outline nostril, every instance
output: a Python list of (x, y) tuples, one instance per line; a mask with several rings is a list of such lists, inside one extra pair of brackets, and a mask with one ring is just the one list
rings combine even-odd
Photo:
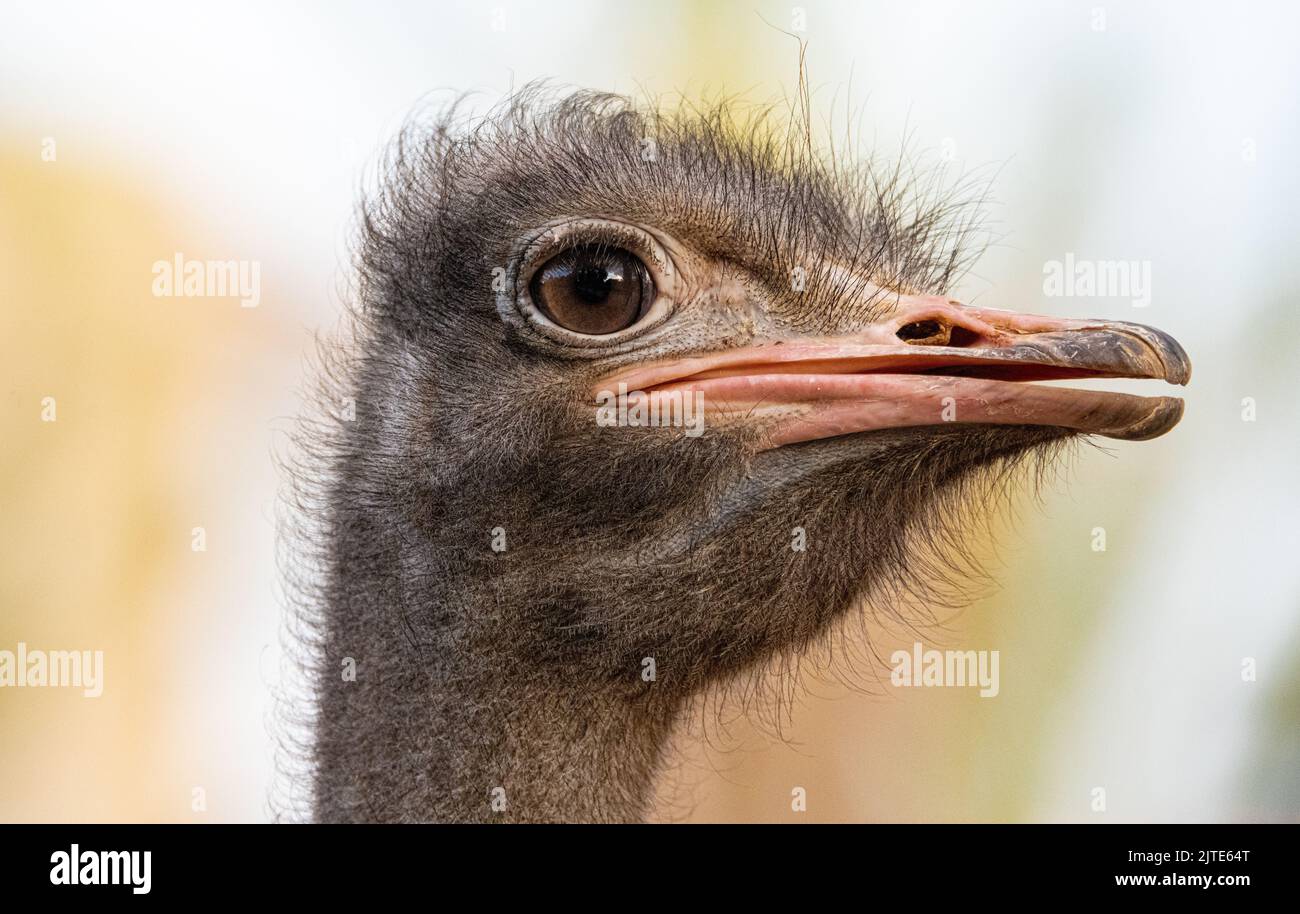
[(900, 339), (911, 344), (926, 345), (948, 345), (951, 333), (950, 328), (945, 324), (937, 320), (922, 320), (905, 324), (896, 330), (896, 336)]
[(896, 336), (908, 344), (953, 347), (970, 347), (979, 345), (984, 338), (978, 332), (959, 325), (950, 324), (940, 319), (925, 319), (904, 324), (896, 330)]
[(978, 333), (961, 326), (955, 326), (951, 328), (950, 339), (947, 345), (954, 347), (969, 347), (974, 346), (981, 342), (984, 338)]

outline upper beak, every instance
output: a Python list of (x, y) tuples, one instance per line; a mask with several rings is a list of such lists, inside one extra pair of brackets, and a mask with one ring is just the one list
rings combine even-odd
[(1140, 324), (1095, 320), (1068, 320), (967, 307), (942, 297), (903, 297), (890, 317), (857, 334), (833, 338), (781, 340), (630, 368), (601, 380), (598, 391), (616, 384), (656, 406), (680, 402), (680, 393), (703, 395), (705, 415), (715, 422), (762, 422), (768, 447), (871, 430), (956, 422), (1055, 426), (1119, 439), (1140, 440), (1157, 437), (1172, 428), (1182, 416), (1182, 399), (1032, 385), (1023, 382), (1060, 379), (1121, 377), (1157, 379), (1184, 386), (1190, 378), (1191, 364), (1183, 348), (1168, 334)]

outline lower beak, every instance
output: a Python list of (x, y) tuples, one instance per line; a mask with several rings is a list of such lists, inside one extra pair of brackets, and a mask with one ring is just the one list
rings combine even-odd
[(688, 394), (703, 402), (706, 421), (713, 423), (761, 423), (767, 447), (874, 430), (959, 423), (1054, 426), (1118, 439), (1147, 440), (1168, 432), (1182, 417), (1182, 399), (1033, 385), (1033, 381), (1087, 378), (1146, 378), (1182, 385), (1190, 379), (1190, 361), (1181, 346), (1168, 334), (1140, 324), (1094, 320), (1067, 320), (966, 307), (943, 298), (911, 297), (888, 319), (859, 334), (832, 338), (783, 340), (636, 367), (601, 380), (598, 390), (618, 385), (635, 399), (648, 398), (651, 415), (658, 415)]

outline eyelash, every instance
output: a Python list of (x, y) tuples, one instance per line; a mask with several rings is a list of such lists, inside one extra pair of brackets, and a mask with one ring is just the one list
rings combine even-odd
[(553, 257), (564, 250), (582, 244), (605, 244), (626, 249), (642, 259), (653, 276), (662, 276), (669, 267), (648, 243), (642, 231), (625, 226), (607, 223), (585, 223), (572, 226), (565, 226), (561, 232), (548, 231), (538, 236), (526, 246), (522, 260), (528, 265), (519, 275), (519, 285), (521, 291), (526, 289), (534, 274)]

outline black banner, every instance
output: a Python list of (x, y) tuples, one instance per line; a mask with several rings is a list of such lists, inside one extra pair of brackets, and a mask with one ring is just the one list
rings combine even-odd
[(0, 827), (0, 868), (6, 893), (76, 894), (82, 899), (132, 896), (216, 900), (337, 898), (340, 891), (402, 890), (418, 884), (440, 893), (451, 885), (509, 892), (511, 884), (570, 885), (584, 893), (607, 880), (652, 879), (665, 891), (665, 878), (705, 876), (743, 892), (771, 882), (828, 881), (870, 896), (874, 885), (923, 888), (927, 899), (937, 892), (960, 892), (978, 884), (989, 899), (1042, 890), (1064, 893), (1101, 890), (1145, 895), (1202, 893), (1219, 899), (1263, 885), (1276, 891), (1288, 885), (1296, 833), (1288, 826), (991, 826), (976, 825), (812, 826), (778, 829), (761, 826), (629, 827), (499, 826), (30, 825)]

